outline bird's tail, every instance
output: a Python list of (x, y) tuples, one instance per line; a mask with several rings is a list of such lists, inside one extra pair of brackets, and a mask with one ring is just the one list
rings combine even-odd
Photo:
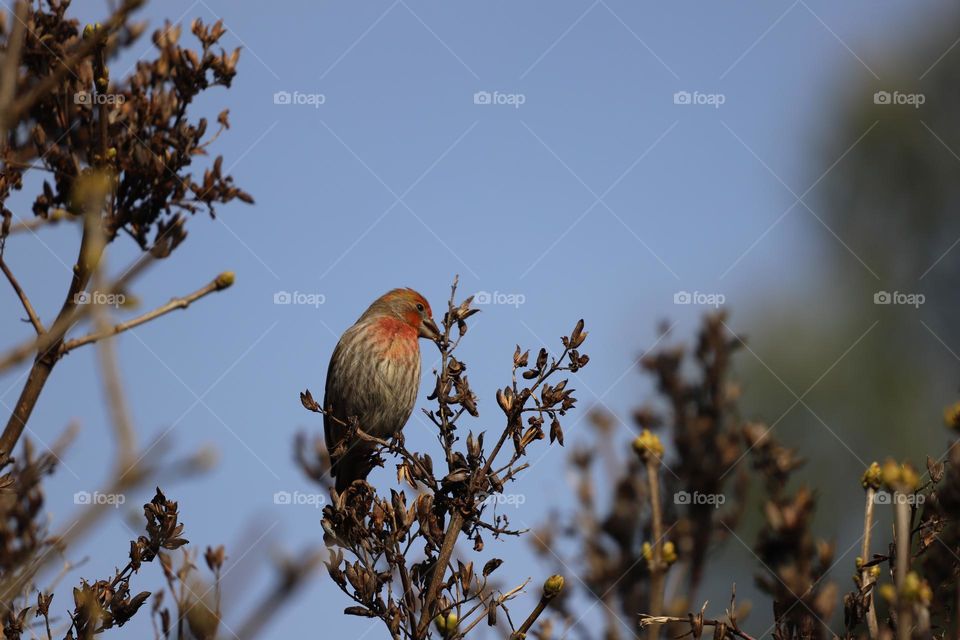
[(335, 488), (338, 493), (342, 493), (356, 480), (365, 480), (372, 469), (372, 449), (365, 443), (356, 443), (344, 454), (331, 464), (331, 473), (335, 479)]

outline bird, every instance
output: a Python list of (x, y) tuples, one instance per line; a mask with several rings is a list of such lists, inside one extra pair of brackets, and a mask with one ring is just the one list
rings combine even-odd
[(396, 288), (377, 298), (350, 328), (343, 333), (331, 357), (327, 374), (323, 406), (325, 441), (331, 460), (331, 471), (337, 493), (343, 493), (355, 480), (365, 480), (373, 467), (372, 458), (374, 445), (355, 436), (352, 441), (347, 440), (349, 419), (356, 417), (360, 430), (382, 439), (389, 439), (403, 428), (412, 414), (420, 384), (421, 370), (420, 337), (435, 342), (440, 338), (440, 331), (432, 316), (430, 305), (423, 295), (410, 288)]

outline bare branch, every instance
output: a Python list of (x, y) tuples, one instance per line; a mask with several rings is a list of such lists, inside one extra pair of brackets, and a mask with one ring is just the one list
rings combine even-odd
[(41, 336), (46, 332), (28, 297), (13, 274), (0, 251), (0, 270), (2, 270), (21, 302), (28, 316), (29, 320), (33, 326), (38, 336)]
[(231, 286), (234, 281), (234, 272), (223, 272), (205, 286), (185, 296), (171, 299), (169, 302), (146, 313), (103, 330), (96, 331), (81, 337), (66, 341), (61, 346), (59, 352), (62, 356), (79, 347), (108, 338), (151, 321), (175, 310), (185, 309), (197, 300), (211, 293), (223, 290)]

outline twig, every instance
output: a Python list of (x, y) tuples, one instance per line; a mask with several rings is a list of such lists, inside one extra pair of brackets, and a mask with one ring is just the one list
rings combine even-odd
[(2, 270), (21, 302), (38, 336), (41, 336), (46, 332), (28, 297), (13, 274), (0, 252), (0, 270)]
[(40, 351), (34, 361), (16, 404), (0, 438), (0, 461), (9, 456), (13, 451), (21, 435), (47, 381), (58, 359), (58, 350), (64, 336), (70, 325), (62, 322), (72, 315), (77, 306), (77, 296), (86, 286), (101, 258), (102, 245), (97, 242), (100, 213), (99, 208), (91, 207), (85, 217), (83, 234), (71, 283), (59, 313), (51, 330), (39, 338), (40, 343), (50, 345)]
[(910, 550), (911, 546), (910, 525), (910, 508), (907, 495), (895, 490), (894, 495), (896, 551), (896, 560), (897, 616), (896, 624), (898, 640), (908, 640), (912, 637), (911, 604), (905, 594), (904, 585), (910, 569)]
[(185, 296), (172, 299), (167, 303), (137, 317), (104, 329), (65, 342), (61, 345), (59, 353), (63, 355), (81, 346), (113, 336), (146, 323), (177, 309), (185, 309), (193, 302), (213, 292), (220, 291), (231, 286), (234, 281), (234, 272), (223, 272), (205, 286)]
[[(652, 548), (650, 599), (651, 614), (658, 617), (663, 611), (664, 584), (666, 566), (663, 557), (663, 527), (658, 470), (660, 462), (657, 456), (651, 454), (646, 456), (646, 466), (652, 514), (652, 529), (653, 543)], [(660, 626), (656, 624), (651, 624), (648, 637), (652, 640), (657, 640), (660, 630)]]
[(65, 220), (73, 220), (78, 218), (70, 214), (66, 209), (60, 208), (52, 208), (48, 212), (46, 217), (35, 216), (11, 225), (9, 235), (29, 231), (34, 231), (44, 226), (53, 226)]
[(562, 591), (564, 581), (562, 576), (554, 575), (547, 579), (544, 585), (542, 594), (540, 599), (535, 607), (521, 625), (511, 636), (511, 640), (522, 640), (533, 624), (543, 612), (551, 601)]
[[(525, 588), (530, 581), (528, 577), (523, 583), (500, 595), (487, 604), (485, 611), (464, 628), (458, 629), (456, 634), (452, 640), (465, 637), (479, 622), (487, 618), (491, 606), (499, 606), (512, 599)], [(469, 611), (463, 618), (469, 617), (482, 603)]]
[[(121, 380), (114, 342), (109, 340), (99, 342), (97, 351), (100, 367), (103, 373), (103, 382), (107, 398), (107, 405), (117, 439), (118, 448), (116, 464), (117, 473), (121, 473), (135, 458), (136, 448), (136, 433), (126, 397)], [(98, 331), (106, 331), (110, 325), (109, 313), (104, 305), (93, 304), (94, 325)], [(101, 260), (92, 278), (94, 291), (99, 290), (103, 285), (104, 260)], [(97, 242), (104, 244), (105, 239), (102, 227), (98, 226), (98, 235)]]
[(693, 626), (698, 624), (701, 626), (718, 627), (723, 626), (731, 634), (743, 640), (756, 640), (754, 637), (731, 625), (725, 621), (714, 619), (708, 619), (702, 618), (702, 612), (700, 616), (691, 616), (686, 618), (671, 616), (654, 616), (643, 614), (640, 615), (639, 623), (641, 627), (671, 623), (689, 623)]
[[(879, 636), (879, 630), (874, 601), (870, 568), (863, 567), (861, 573), (861, 590), (870, 588), (866, 595), (866, 618), (871, 640), (876, 640)], [(866, 497), (864, 521), (864, 532), (862, 544), (861, 562), (866, 563), (870, 555), (870, 546), (876, 489), (872, 486), (868, 486), (866, 490)]]
[(280, 580), (263, 600), (254, 607), (236, 635), (236, 640), (243, 640), (260, 637), (260, 632), (270, 620), (274, 616), (280, 611), (283, 605), (289, 603), (291, 596), (303, 586), (317, 567), (322, 563), (321, 555), (316, 552), (310, 552), (303, 558), (299, 559), (295, 562), (287, 562), (281, 568)]
[[(25, 361), (32, 356), (43, 355), (51, 351), (52, 345), (57, 344), (56, 336), (61, 336), (92, 311), (92, 305), (80, 305), (73, 307), (67, 315), (58, 318), (44, 335), (25, 342), (11, 349), (7, 353), (0, 357), (0, 372)], [(156, 259), (148, 253), (143, 255), (134, 262), (113, 285), (107, 288), (105, 294), (113, 294), (126, 290), (129, 284), (145, 270)]]

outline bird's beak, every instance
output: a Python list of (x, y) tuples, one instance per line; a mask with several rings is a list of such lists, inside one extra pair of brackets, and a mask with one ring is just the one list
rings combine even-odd
[(428, 317), (421, 322), (419, 333), (419, 337), (426, 338), (436, 342), (440, 337), (440, 331), (434, 320)]

